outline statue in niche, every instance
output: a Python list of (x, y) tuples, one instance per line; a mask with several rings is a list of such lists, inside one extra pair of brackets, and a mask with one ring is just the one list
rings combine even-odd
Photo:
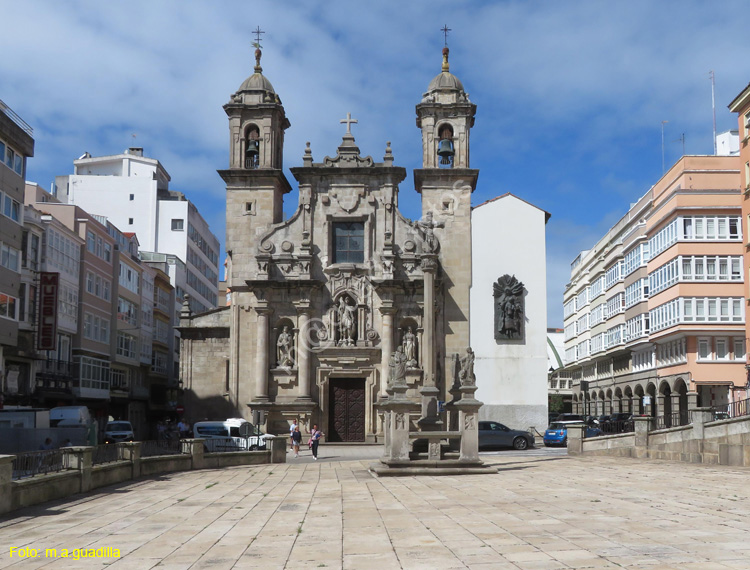
[(460, 363), (459, 378), (461, 386), (476, 386), (476, 378), (474, 374), (474, 369), (475, 355), (471, 347), (467, 347), (465, 356), (460, 359)]
[(352, 346), (354, 343), (354, 335), (356, 320), (356, 306), (350, 303), (349, 298), (345, 295), (339, 298), (339, 304), (337, 309), (339, 332), (339, 346)]
[(424, 242), (424, 253), (438, 253), (440, 245), (439, 241), (434, 234), (434, 228), (443, 228), (445, 224), (442, 222), (437, 222), (433, 221), (433, 215), (431, 211), (427, 211), (422, 220), (417, 221), (416, 225), (417, 229), (422, 237)]
[(389, 362), (389, 380), (388, 385), (391, 386), (398, 385), (403, 387), (406, 383), (406, 370), (407, 362), (406, 357), (403, 351), (403, 347), (399, 346), (391, 355)]
[(510, 339), (523, 337), (524, 303), (524, 285), (513, 276), (506, 274), (493, 284), (495, 323), (495, 339), (499, 340), (504, 337)]
[(289, 331), (289, 327), (285, 325), (280, 333), (276, 343), (277, 349), (277, 367), (287, 367), (293, 365), (293, 360), (291, 355), (292, 345), (292, 335)]
[(417, 367), (416, 350), (416, 336), (412, 331), (412, 327), (407, 327), (407, 328), (403, 335), (402, 346), (407, 362), (407, 367), (412, 368)]

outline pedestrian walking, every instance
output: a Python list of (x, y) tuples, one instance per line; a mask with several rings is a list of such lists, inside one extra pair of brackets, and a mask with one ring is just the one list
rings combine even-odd
[(302, 438), (300, 430), (298, 424), (292, 433), (292, 448), (294, 453), (294, 457), (299, 457), (299, 449), (301, 442)]
[(318, 448), (320, 440), (323, 435), (323, 433), (318, 429), (317, 424), (314, 424), (313, 427), (310, 440), (311, 444), (311, 448), (314, 460), (318, 460)]

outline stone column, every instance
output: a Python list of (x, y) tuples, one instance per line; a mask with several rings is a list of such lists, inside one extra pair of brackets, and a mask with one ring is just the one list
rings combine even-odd
[(15, 456), (11, 455), (0, 455), (0, 515), (11, 511), (13, 507), (12, 484), (12, 462)]
[(141, 462), (141, 448), (142, 442), (123, 442), (117, 444), (120, 459), (130, 461), (132, 466), (132, 478), (135, 479), (140, 477), (141, 469), (140, 460)]
[(698, 393), (693, 391), (687, 392), (687, 400), (688, 404), (687, 405), (689, 411), (698, 407)]
[(664, 417), (665, 405), (665, 396), (661, 394), (657, 394), (656, 399), (656, 417)]
[(389, 368), (389, 360), (394, 349), (393, 317), (396, 310), (389, 306), (379, 308), (382, 315), (382, 339), (381, 360), (380, 383), (380, 399), (387, 398), (388, 378), (390, 373)]
[(68, 464), (69, 468), (79, 471), (80, 492), (86, 492), (91, 490), (92, 480), (92, 465), (93, 447), (85, 446), (75, 446), (71, 447), (65, 447), (61, 449), (67, 456)]
[(640, 398), (634, 395), (635, 396), (631, 396), (630, 401), (630, 405), (631, 413), (637, 416), (640, 412)]
[(635, 455), (634, 456), (638, 458), (644, 458), (648, 457), (648, 443), (650, 419), (651, 418), (643, 416), (634, 418), (635, 447), (634, 451)]
[(692, 427), (691, 439), (704, 440), (704, 424), (713, 420), (713, 410), (709, 407), (696, 407), (690, 411)]
[(309, 337), (308, 325), (309, 319), (309, 310), (298, 308), (298, 325), (299, 331), (297, 341), (297, 348), (296, 355), (298, 372), (299, 398), (306, 400), (311, 399), (310, 386), (310, 376), (309, 353), (310, 348), (306, 341)]
[(435, 345), (436, 341), (435, 330), (435, 301), (434, 292), (435, 274), (437, 270), (437, 254), (423, 254), (421, 265), (424, 277), (424, 295), (423, 318), (424, 337), (423, 350), (423, 360), (422, 365), (424, 373), (423, 387), (420, 391), (422, 398), (421, 418), (418, 422), (421, 430), (438, 430), (443, 426), (439, 415), (437, 402), (440, 391), (437, 387), (437, 380), (435, 376)]
[(269, 317), (272, 310), (265, 307), (256, 307), (257, 318), (256, 343), (256, 363), (255, 376), (256, 374), (255, 395), (254, 400), (268, 400), (269, 349), (268, 345), (269, 329)]
[(572, 424), (567, 427), (567, 451), (568, 455), (583, 455), (583, 443), (584, 433), (586, 426), (582, 424)]
[(673, 421), (672, 427), (677, 427), (675, 426), (681, 425), (683, 418), (687, 421), (687, 410), (682, 410), (680, 407), (680, 396), (678, 393), (674, 393), (670, 396), (671, 398), (671, 410), (674, 418), (678, 418), (677, 422)]
[(424, 371), (424, 385), (432, 387), (436, 386), (435, 371), (435, 317), (434, 313), (435, 309), (434, 286), (435, 274), (437, 267), (436, 258), (435, 254), (425, 254), (422, 260), (422, 266), (424, 278), (424, 295), (423, 318), (424, 337), (422, 366)]

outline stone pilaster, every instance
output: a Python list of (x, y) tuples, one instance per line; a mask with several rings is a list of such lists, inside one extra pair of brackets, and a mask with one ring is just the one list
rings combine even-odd
[(268, 396), (269, 351), (268, 339), (269, 335), (269, 317), (273, 310), (266, 307), (256, 307), (257, 319), (256, 342), (255, 396), (254, 400), (259, 401), (268, 401)]
[(297, 360), (299, 391), (299, 399), (308, 400), (311, 398), (310, 387), (310, 373), (309, 354), (310, 350), (308, 338), (309, 338), (309, 309), (305, 307), (297, 307), (298, 315), (298, 327), (300, 332), (297, 339)]
[(387, 392), (388, 387), (389, 367), (389, 360), (394, 349), (393, 319), (396, 309), (391, 306), (384, 306), (380, 308), (382, 316), (382, 340), (380, 386), (380, 397), (385, 399), (388, 395)]

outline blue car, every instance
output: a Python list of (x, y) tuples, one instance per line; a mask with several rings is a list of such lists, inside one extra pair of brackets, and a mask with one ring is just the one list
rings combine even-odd
[[(546, 430), (543, 437), (543, 442), (546, 447), (553, 446), (567, 446), (567, 427), (570, 425), (580, 425), (582, 422), (553, 422)], [(585, 437), (595, 437), (601, 435), (602, 431), (598, 428), (586, 426)]]

